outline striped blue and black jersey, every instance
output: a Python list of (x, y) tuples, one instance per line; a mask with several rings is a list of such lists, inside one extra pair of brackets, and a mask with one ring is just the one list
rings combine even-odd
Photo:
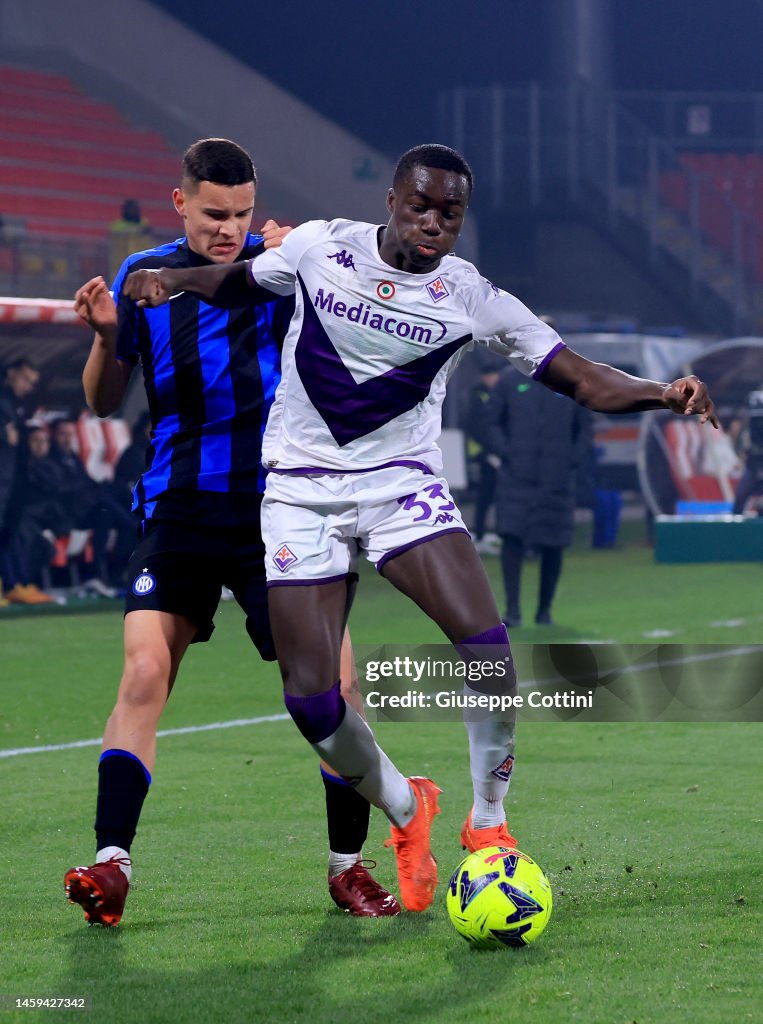
[[(125, 278), (133, 270), (207, 265), (208, 261), (190, 250), (185, 237), (170, 243), (129, 256), (120, 269), (112, 290), (118, 306), (117, 358), (133, 365), (141, 363), (153, 428), (146, 469), (135, 489), (133, 509), (146, 519), (160, 514), (163, 508), (173, 508), (170, 518), (187, 518), (175, 511), (205, 501), (215, 502), (214, 496), (256, 495), (264, 490), (264, 472), (261, 465), (262, 435), (280, 376), (280, 350), (293, 306), (292, 298), (274, 300), (232, 309), (210, 306), (192, 293), (184, 292), (172, 297), (168, 303), (156, 308), (140, 308), (121, 292)], [(248, 259), (262, 251), (262, 237), (249, 234), (240, 259)]]

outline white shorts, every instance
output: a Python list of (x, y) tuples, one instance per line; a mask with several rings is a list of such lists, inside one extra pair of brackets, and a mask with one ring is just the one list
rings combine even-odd
[(267, 586), (324, 583), (344, 578), (357, 569), (357, 560), (361, 550), (379, 571), (388, 559), (441, 534), (468, 531), (450, 494), (446, 480), (407, 466), (396, 466), (359, 473), (328, 473), (305, 476), (269, 473), (262, 507), (262, 534), (266, 549)]

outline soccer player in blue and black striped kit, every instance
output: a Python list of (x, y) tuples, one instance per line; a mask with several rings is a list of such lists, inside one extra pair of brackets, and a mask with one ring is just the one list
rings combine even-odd
[[(276, 659), (268, 616), (260, 510), (265, 475), (261, 465), (261, 439), (280, 374), (279, 350), (294, 305), (290, 298), (226, 309), (209, 306), (190, 293), (181, 293), (161, 309), (141, 309), (121, 291), (128, 274), (138, 269), (181, 268), (249, 259), (265, 248), (279, 245), (286, 230), (269, 220), (260, 237), (249, 233), (257, 180), (250, 156), (229, 139), (203, 139), (184, 154), (181, 186), (173, 190), (173, 203), (185, 223), (185, 238), (130, 256), (120, 268), (111, 294), (102, 278), (95, 278), (78, 290), (74, 308), (97, 332), (82, 378), (89, 406), (101, 417), (119, 408), (136, 364), (141, 363), (153, 428), (146, 469), (135, 489), (133, 508), (139, 519), (138, 542), (129, 564), (124, 634), (125, 662), (117, 700), (106, 726), (100, 760), (96, 820), (96, 864), (67, 871), (64, 887), (70, 900), (81, 905), (89, 922), (115, 926), (121, 918), (131, 875), (130, 849), (154, 768), (157, 725), (189, 644), (209, 640), (222, 586), (228, 586), (246, 614), (246, 629), (264, 661)], [(369, 803), (324, 766), (330, 849), (329, 890), (337, 905), (360, 917), (399, 914), (399, 902), (375, 881), (359, 858), (369, 823)], [(349, 640), (345, 644), (345, 678), (353, 678)]]

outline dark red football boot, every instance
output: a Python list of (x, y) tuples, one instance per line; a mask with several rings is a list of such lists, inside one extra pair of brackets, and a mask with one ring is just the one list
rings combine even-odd
[(328, 879), (330, 895), (338, 907), (355, 916), (370, 917), (395, 916), (402, 912), (398, 900), (375, 880), (368, 869), (377, 867), (374, 860), (360, 860), (351, 867), (338, 875)]
[(121, 919), (129, 887), (128, 879), (119, 864), (130, 864), (129, 859), (114, 858), (88, 867), (75, 867), (68, 870), (64, 878), (66, 896), (71, 903), (78, 904), (83, 908), (86, 921), (90, 924), (100, 924), (106, 926), (115, 926)]

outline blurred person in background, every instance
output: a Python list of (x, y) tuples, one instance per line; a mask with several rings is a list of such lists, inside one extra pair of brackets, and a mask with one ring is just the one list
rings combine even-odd
[(79, 455), (76, 422), (69, 417), (61, 417), (51, 423), (51, 446), (50, 457), (59, 469), (60, 500), (68, 515), (72, 528), (92, 531), (93, 560), (93, 575), (83, 585), (106, 597), (115, 597), (125, 565), (134, 544), (136, 529), (129, 502), (124, 496), (116, 495), (112, 483), (93, 480)]
[(66, 515), (58, 499), (60, 476), (57, 468), (49, 457), (50, 441), (46, 426), (34, 426), (24, 431), (22, 451), (14, 492), (14, 524), (7, 537), (5, 548), (5, 568), (8, 584), (7, 600), (15, 604), (30, 605), (53, 603), (54, 597), (42, 590), (43, 570), (50, 562), (55, 550), (55, 538), (69, 531), (69, 524)]
[(476, 549), (481, 554), (497, 555), (500, 551), (501, 543), (499, 534), (485, 531), (489, 513), (494, 503), (496, 480), (496, 468), (500, 460), (489, 449), (487, 432), (486, 409), (492, 391), (505, 365), (505, 360), (477, 349), (474, 354), (479, 370), (479, 379), (469, 392), (466, 419), (467, 455), (476, 464), (477, 472), (476, 497), (472, 534)]
[(535, 621), (539, 625), (552, 625), (551, 609), (561, 573), (564, 549), (572, 543), (578, 469), (592, 466), (592, 415), (585, 408), (510, 368), (499, 377), (486, 408), (486, 433), (489, 452), (500, 460), (496, 486), (496, 526), (502, 540), (501, 562), (506, 601), (505, 623), (509, 628), (521, 626), (520, 588), (523, 562), (530, 547), (538, 554), (540, 579)]
[(6, 366), (0, 382), (0, 600), (3, 600), (3, 588), (12, 589), (15, 583), (10, 578), (13, 571), (8, 562), (8, 540), (16, 525), (17, 516), (14, 510), (14, 493), (22, 450), (20, 442), (24, 422), (26, 418), (25, 401), (39, 383), (39, 370), (27, 359), (21, 356)]
[(151, 225), (148, 219), (143, 216), (139, 202), (133, 198), (128, 198), (123, 202), (120, 217), (113, 221), (110, 228), (110, 265), (112, 277), (116, 274), (123, 261), (132, 253), (148, 248), (154, 244)]

